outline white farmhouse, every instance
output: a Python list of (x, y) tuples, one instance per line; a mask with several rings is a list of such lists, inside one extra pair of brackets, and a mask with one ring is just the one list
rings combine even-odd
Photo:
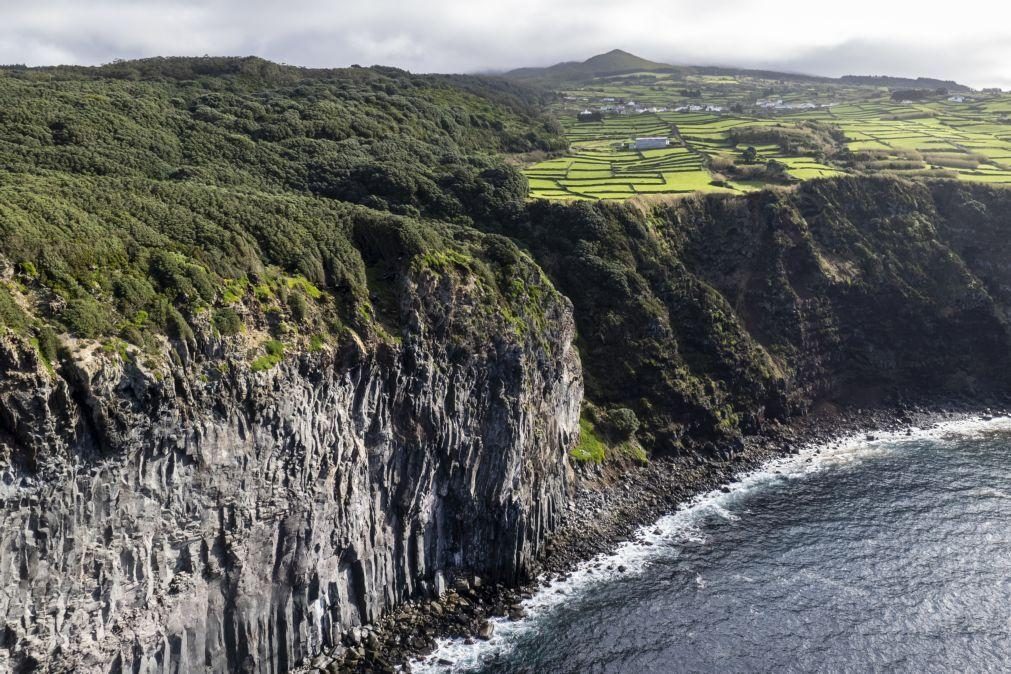
[(634, 142), (634, 150), (662, 149), (669, 146), (669, 138), (665, 137), (643, 137), (641, 138), (636, 138)]

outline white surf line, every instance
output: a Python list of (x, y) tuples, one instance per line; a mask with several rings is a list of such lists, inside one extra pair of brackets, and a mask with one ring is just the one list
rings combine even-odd
[(411, 671), (423, 673), (467, 672), (480, 668), (491, 659), (508, 654), (523, 636), (536, 632), (539, 626), (538, 618), (558, 608), (570, 600), (585, 594), (597, 585), (642, 572), (652, 561), (668, 555), (670, 546), (691, 541), (700, 542), (705, 538), (699, 524), (707, 516), (714, 515), (727, 519), (738, 519), (732, 510), (734, 504), (753, 491), (777, 481), (802, 478), (811, 473), (881, 454), (905, 443), (970, 437), (997, 431), (1011, 431), (1011, 417), (992, 418), (966, 417), (955, 420), (940, 422), (930, 428), (881, 432), (857, 432), (826, 443), (806, 446), (798, 454), (774, 459), (726, 486), (728, 491), (717, 489), (691, 499), (673, 513), (639, 529), (632, 539), (621, 544), (611, 553), (599, 555), (576, 566), (565, 580), (557, 581), (537, 590), (532, 597), (521, 602), (527, 616), (515, 622), (503, 617), (490, 619), (495, 629), (490, 640), (467, 644), (461, 639), (439, 639), (435, 651), (428, 656), (411, 662)]

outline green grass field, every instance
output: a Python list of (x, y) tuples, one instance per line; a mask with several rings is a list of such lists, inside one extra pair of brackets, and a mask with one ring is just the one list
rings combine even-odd
[[(665, 74), (638, 73), (599, 79), (581, 88), (562, 92), (564, 102), (556, 107), (570, 144), (569, 153), (525, 167), (532, 197), (551, 199), (626, 199), (640, 195), (675, 194), (712, 191), (743, 192), (769, 185), (850, 174), (886, 172), (912, 177), (947, 175), (961, 180), (1011, 185), (1011, 95), (971, 94), (965, 103), (951, 102), (943, 94), (922, 102), (894, 102), (889, 91), (881, 87), (772, 82), (744, 77), (702, 76), (676, 80)], [(606, 114), (600, 122), (578, 123), (575, 113), (584, 108), (618, 103), (633, 101), (651, 111), (625, 114)], [(671, 139), (669, 148), (638, 151), (628, 149), (630, 141), (643, 136), (665, 136)], [(679, 106), (697, 101), (685, 100), (684, 93), (719, 110), (674, 111)], [(815, 129), (820, 142), (798, 144), (782, 136), (803, 135), (805, 129)], [(760, 99), (782, 101), (782, 109), (768, 110), (756, 104)], [(756, 157), (749, 163), (742, 160), (745, 147), (755, 147)], [(788, 104), (807, 104), (804, 109), (788, 109)], [(740, 138), (758, 138), (761, 142), (741, 142)]]

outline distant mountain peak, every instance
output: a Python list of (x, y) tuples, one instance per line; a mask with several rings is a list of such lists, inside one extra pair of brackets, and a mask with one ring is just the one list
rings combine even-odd
[(507, 77), (518, 79), (535, 79), (564, 77), (568, 78), (593, 77), (642, 71), (670, 70), (673, 66), (648, 60), (621, 49), (613, 49), (608, 52), (596, 55), (582, 62), (565, 62), (542, 68), (523, 68), (506, 73)]
[(608, 52), (594, 56), (583, 62), (584, 66), (592, 67), (595, 71), (606, 70), (612, 70), (616, 72), (626, 72), (632, 70), (653, 70), (671, 67), (665, 64), (654, 62), (620, 49), (614, 49)]

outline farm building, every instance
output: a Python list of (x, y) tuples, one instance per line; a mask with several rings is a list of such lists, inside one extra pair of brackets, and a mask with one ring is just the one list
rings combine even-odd
[(598, 111), (592, 111), (588, 109), (585, 109), (577, 115), (578, 122), (598, 122), (602, 120), (602, 114)]
[(640, 138), (636, 138), (634, 142), (634, 149), (638, 150), (657, 149), (665, 148), (669, 146), (669, 139), (666, 137), (644, 137)]

